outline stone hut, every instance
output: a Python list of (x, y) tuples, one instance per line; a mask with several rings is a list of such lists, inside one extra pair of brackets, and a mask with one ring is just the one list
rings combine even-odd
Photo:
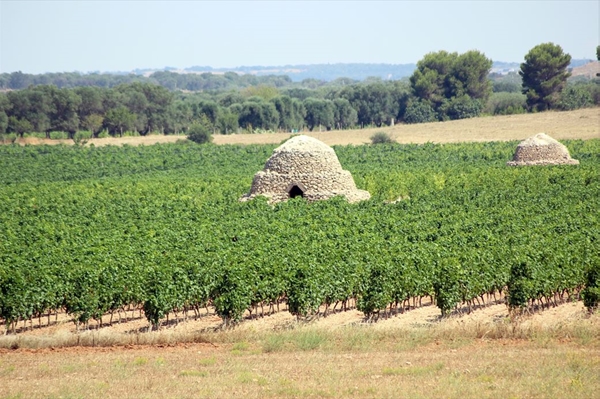
[(273, 154), (267, 161), (263, 170), (255, 174), (250, 192), (242, 197), (241, 202), (259, 196), (268, 197), (271, 203), (279, 202), (299, 196), (311, 201), (323, 200), (339, 195), (343, 196), (350, 202), (356, 202), (369, 199), (371, 195), (366, 191), (357, 189), (352, 176), (349, 171), (343, 170), (339, 161), (333, 149), (317, 139), (303, 135), (299, 135), (290, 139), (274, 150)]
[(540, 133), (521, 142), (517, 147), (514, 155), (512, 161), (507, 162), (507, 165), (512, 166), (547, 165), (560, 165), (564, 164), (575, 165), (579, 164), (579, 161), (571, 158), (568, 149), (558, 141), (543, 133)]

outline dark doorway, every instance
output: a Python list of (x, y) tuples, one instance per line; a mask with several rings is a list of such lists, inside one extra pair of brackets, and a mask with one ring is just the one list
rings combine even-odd
[(300, 197), (304, 197), (304, 191), (296, 185), (294, 185), (289, 191), (289, 197), (292, 198)]

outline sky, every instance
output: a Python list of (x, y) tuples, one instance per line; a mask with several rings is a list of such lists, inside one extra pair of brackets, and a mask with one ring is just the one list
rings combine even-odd
[(50, 72), (112, 72), (151, 68), (205, 66), (228, 68), (243, 66), (276, 66), (306, 64), (366, 63), (404, 64), (415, 63), (428, 53), (442, 50), (461, 53), (471, 50), (479, 50), (494, 61), (522, 62), (528, 51), (538, 44), (552, 42), (559, 45), (575, 59), (596, 59), (595, 49), (600, 43), (600, 0), (540, 1), (392, 1), (166, 1), (86, 0), (54, 1), (0, 0), (0, 73), (22, 72), (36, 74)]

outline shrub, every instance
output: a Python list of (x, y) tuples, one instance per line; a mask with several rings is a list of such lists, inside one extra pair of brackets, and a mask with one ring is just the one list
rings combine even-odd
[(66, 132), (58, 131), (52, 131), (54, 132), (50, 132), (50, 139), (56, 140), (67, 139), (69, 138), (67, 133)]
[(526, 112), (526, 96), (520, 93), (512, 93), (503, 92), (499, 93), (493, 93), (488, 100), (485, 109), (485, 114), (500, 115), (521, 114)]
[(377, 132), (371, 136), (370, 139), (372, 144), (384, 144), (393, 143), (394, 141), (387, 133), (383, 132)]
[(45, 139), (46, 137), (46, 133), (40, 132), (29, 132), (31, 133), (26, 133), (22, 136), (26, 138), (28, 137), (32, 137), (34, 138)]
[(438, 119), (446, 120), (448, 119), (453, 120), (470, 118), (478, 116), (482, 112), (483, 108), (481, 101), (472, 98), (466, 95), (457, 97), (448, 100), (444, 100), (438, 111), (440, 118)]
[(561, 110), (571, 110), (593, 106), (594, 102), (590, 85), (587, 84), (568, 85), (561, 93), (560, 100), (558, 105)]
[(0, 141), (2, 141), (4, 143), (14, 143), (17, 138), (17, 134), (13, 133), (6, 133), (4, 134), (0, 134)]
[(417, 123), (421, 123), (432, 122), (437, 120), (435, 112), (431, 105), (423, 101), (418, 100), (416, 101), (412, 101), (407, 105), (406, 110), (404, 116), (404, 121), (410, 124)]
[(493, 92), (496, 93), (503, 92), (516, 93), (520, 93), (522, 87), (520, 81), (510, 81), (501, 80), (497, 81), (493, 81)]
[(212, 129), (206, 121), (202, 120), (199, 122), (195, 122), (189, 127), (187, 136), (188, 140), (192, 141), (196, 143), (201, 144), (207, 143), (212, 141)]
[(73, 140), (75, 144), (85, 144), (88, 140), (92, 138), (92, 132), (90, 131), (77, 131), (73, 136)]

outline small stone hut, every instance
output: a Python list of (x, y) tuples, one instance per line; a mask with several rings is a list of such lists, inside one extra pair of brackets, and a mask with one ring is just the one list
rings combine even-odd
[(290, 198), (303, 197), (310, 201), (324, 200), (339, 195), (343, 196), (350, 202), (356, 202), (369, 199), (371, 195), (366, 191), (357, 189), (351, 173), (343, 169), (333, 149), (317, 139), (303, 135), (298, 135), (290, 139), (274, 150), (273, 154), (267, 161), (263, 170), (255, 174), (250, 192), (242, 197), (241, 202), (259, 196), (268, 197), (271, 203), (284, 201)]
[(517, 147), (514, 155), (512, 161), (507, 162), (507, 165), (512, 166), (547, 165), (560, 165), (564, 164), (575, 165), (579, 164), (579, 161), (571, 158), (568, 149), (558, 141), (543, 133), (540, 133), (521, 142)]

